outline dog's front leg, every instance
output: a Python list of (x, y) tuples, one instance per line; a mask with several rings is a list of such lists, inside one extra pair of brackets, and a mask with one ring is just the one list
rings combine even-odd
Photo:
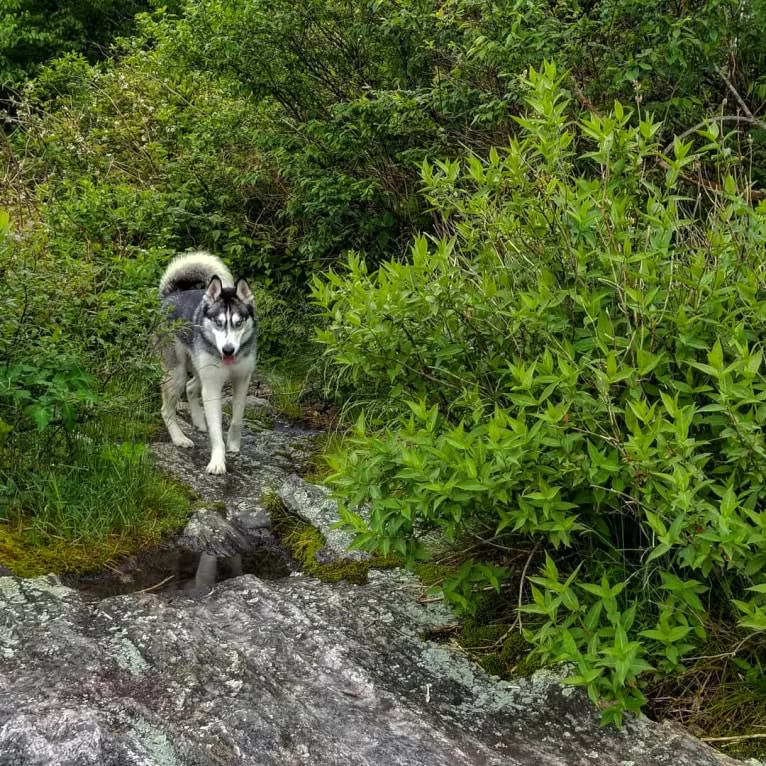
[(209, 474), (226, 474), (225, 455), (225, 448), (222, 433), (222, 392), (223, 380), (205, 381), (203, 377), (202, 390), (202, 396), (205, 418), (208, 429), (211, 451), (211, 458), (206, 470)]
[(240, 450), (241, 433), (247, 394), (251, 376), (251, 372), (248, 372), (243, 375), (235, 375), (232, 380), (232, 416), (230, 425), (227, 436), (227, 451), (237, 454)]

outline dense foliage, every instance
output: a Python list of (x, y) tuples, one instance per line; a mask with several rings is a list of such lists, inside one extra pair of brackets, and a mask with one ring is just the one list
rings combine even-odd
[[(686, 129), (731, 96), (727, 82), (747, 96), (755, 112), (764, 96), (762, 47), (756, 41), (763, 11), (758, 4), (746, 15), (733, 2), (701, 2), (680, 15), (674, 3), (656, 2), (650, 7), (609, 0), (584, 8), (513, 2), (490, 4), (476, 0), (351, 3), (339, 0), (307, 2), (189, 2), (180, 17), (167, 11), (141, 17), (137, 35), (122, 44), (117, 59), (95, 67), (70, 56), (42, 73), (30, 93), (22, 116), (25, 175), (62, 208), (64, 222), (73, 214), (89, 235), (100, 232), (127, 245), (210, 246), (266, 276), (273, 284), (302, 286), (313, 271), (337, 261), (349, 247), (363, 253), (370, 264), (403, 251), (415, 232), (431, 230), (434, 221), (418, 190), (420, 161), (485, 151), (508, 140), (517, 130), (513, 119), (522, 102), (517, 75), (549, 56), (569, 68), (580, 99), (599, 108), (616, 96), (666, 117), (665, 137), (676, 125)], [(740, 111), (742, 133), (754, 127)], [(758, 148), (762, 134), (750, 131)]]
[[(548, 557), (543, 573), (533, 577), (527, 634), (547, 659), (574, 663), (572, 682), (586, 685), (592, 697), (615, 703), (604, 714), (609, 721), (644, 702), (637, 678), (649, 669), (678, 670), (682, 656), (701, 646), (710, 608), (739, 614), (740, 624), (760, 631), (766, 628), (763, 594), (766, 590), (766, 447), (761, 429), (766, 418), (766, 375), (763, 369), (765, 204), (752, 205), (742, 162), (729, 156), (727, 139), (712, 121), (688, 141), (676, 140), (665, 150), (657, 140), (659, 124), (616, 103), (611, 113), (569, 115), (570, 101), (548, 66), (544, 75), (530, 69), (528, 105), (519, 136), (486, 157), (423, 164), (424, 193), (443, 219), (439, 238), (417, 238), (408, 262), (389, 261), (372, 273), (354, 256), (344, 270), (316, 280), (314, 293), (330, 324), (318, 335), (335, 376), (380, 401), (386, 429), (367, 432), (362, 418), (349, 448), (336, 462), (335, 485), (351, 509), (370, 504), (368, 521), (348, 510), (345, 518), (359, 530), (358, 546), (418, 558), (434, 528), (453, 540), (474, 533), (510, 547), (520, 534), (544, 541), (548, 550), (574, 549), (576, 556)], [(454, 601), (470, 609), (474, 587), (499, 584), (503, 571), (479, 562), (462, 570), (448, 590)], [(686, 180), (689, 167), (716, 167), (705, 194)]]
[[(21, 84), (25, 78), (37, 73), (42, 65), (65, 53), (82, 52), (92, 59), (102, 58), (115, 35), (129, 32), (133, 28), (135, 14), (152, 8), (153, 2), (138, 0), (55, 0), (0, 0), (0, 88)], [(172, 6), (173, 2), (164, 4)]]
[[(764, 156), (766, 81), (763, 4), (723, 0), (600, 0), (593, 2), (378, 0), (190, 0), (184, 3), (0, 1), (0, 83), (15, 85), (0, 148), (0, 267), (10, 290), (0, 324), (3, 378), (0, 393), (0, 550), (8, 532), (65, 530), (71, 541), (141, 529), (140, 514), (180, 505), (149, 471), (143, 451), (123, 445), (145, 438), (156, 410), (157, 368), (152, 353), (156, 279), (174, 251), (209, 247), (258, 284), (262, 360), (285, 362), (304, 352), (318, 310), (323, 385), (357, 421), (356, 435), (336, 461), (336, 487), (349, 503), (371, 502), (369, 523), (348, 512), (364, 546), (413, 559), (427, 555), (426, 534), (484, 543), (443, 589), (466, 612), (476, 607), (476, 593), (538, 570), (521, 588), (527, 634), (546, 659), (573, 662), (576, 681), (610, 704), (607, 720), (639, 707), (648, 671), (676, 672), (689, 652), (705, 643), (711, 623), (766, 628), (763, 567), (764, 387), (760, 340), (763, 328)], [(108, 475), (131, 488), (110, 514), (100, 514)], [(522, 539), (529, 567), (511, 566), (501, 552)]]

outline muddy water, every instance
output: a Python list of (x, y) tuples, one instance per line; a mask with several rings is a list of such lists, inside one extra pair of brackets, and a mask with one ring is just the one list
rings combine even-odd
[[(189, 593), (194, 581), (201, 555), (178, 549), (171, 540), (154, 547), (146, 549), (103, 571), (82, 575), (61, 575), (63, 584), (99, 598), (136, 592), (175, 593)], [(279, 579), (298, 569), (287, 551), (274, 540), (242, 558), (242, 573), (255, 575), (262, 579)], [(217, 582), (223, 581), (236, 574), (233, 561), (221, 557), (218, 561)]]

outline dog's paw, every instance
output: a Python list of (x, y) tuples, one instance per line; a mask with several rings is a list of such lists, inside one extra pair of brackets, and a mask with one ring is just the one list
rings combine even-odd
[(174, 446), (187, 449), (195, 446), (193, 441), (189, 438), (183, 435), (173, 440)]
[(225, 459), (222, 457), (212, 457), (209, 463), (206, 468), (206, 472), (209, 474), (218, 475), (225, 474), (226, 470)]
[(240, 453), (240, 445), (238, 444), (233, 444), (229, 443), (228, 445), (227, 443), (227, 453), (231, 454), (235, 454), (235, 455)]

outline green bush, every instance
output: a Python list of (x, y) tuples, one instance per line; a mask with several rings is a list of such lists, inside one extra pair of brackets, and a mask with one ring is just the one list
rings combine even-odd
[[(519, 121), (521, 135), (483, 157), (423, 164), (422, 184), (443, 236), (415, 239), (409, 263), (389, 261), (372, 273), (353, 255), (345, 269), (315, 280), (313, 293), (327, 325), (319, 332), (331, 385), (356, 396), (366, 409), (348, 449), (335, 460), (334, 483), (361, 548), (402, 553), (410, 562), (425, 554), (424, 536), (437, 529), (452, 541), (469, 532), (500, 546), (523, 534), (561, 551), (532, 581), (527, 634), (547, 661), (569, 661), (576, 669), (570, 681), (587, 687), (591, 698), (606, 701), (605, 721), (616, 720), (645, 701), (639, 687), (650, 669), (667, 673), (704, 640), (709, 617), (738, 615), (743, 628), (766, 629), (766, 450), (762, 429), (766, 415), (766, 383), (762, 347), (765, 326), (763, 252), (766, 241), (766, 204), (750, 200), (745, 157), (738, 157), (715, 121), (663, 148), (654, 119), (616, 103), (611, 113), (575, 112), (552, 64), (526, 79), (528, 111)], [(499, 588), (501, 572), (481, 561), (445, 590), (470, 610), (472, 588), (482, 584)], [(350, 509), (370, 503), (368, 522)]]
[[(92, 58), (102, 58), (105, 50), (116, 34), (130, 32), (136, 14), (151, 7), (154, 3), (137, 0), (63, 0), (0, 0), (0, 85), (17, 84), (36, 73), (43, 64), (59, 56), (72, 52), (81, 52)], [(164, 5), (177, 5), (172, 2)]]

